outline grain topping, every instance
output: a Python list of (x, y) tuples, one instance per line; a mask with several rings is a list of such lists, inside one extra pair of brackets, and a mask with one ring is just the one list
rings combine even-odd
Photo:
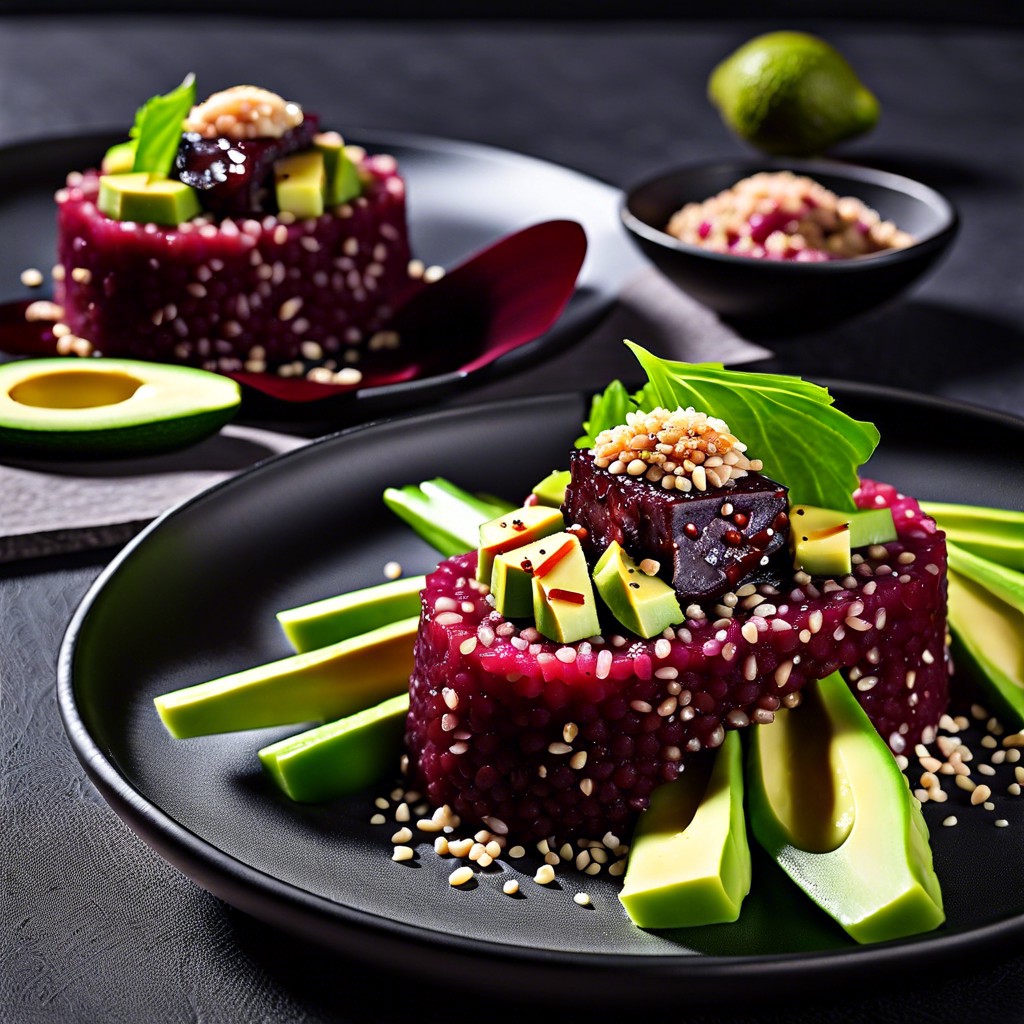
[(240, 140), (259, 138), (279, 138), (303, 122), (303, 112), (298, 104), (286, 101), (276, 93), (250, 85), (240, 85), (213, 94), (203, 102), (193, 107), (184, 124), (184, 131), (197, 133), (206, 138), (226, 137)]
[(726, 422), (690, 408), (672, 411), (659, 407), (649, 412), (636, 411), (627, 414), (626, 423), (603, 431), (596, 437), (593, 450), (595, 465), (615, 475), (624, 474), (645, 478), (668, 489), (705, 491), (709, 485), (717, 488), (728, 486), (752, 471), (761, 471), (762, 462), (746, 457), (746, 446), (730, 433)]

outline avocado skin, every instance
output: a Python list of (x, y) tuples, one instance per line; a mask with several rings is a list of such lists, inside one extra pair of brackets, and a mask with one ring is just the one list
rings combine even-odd
[(932, 502), (922, 502), (921, 507), (957, 546), (1007, 568), (1024, 571), (1024, 511)]
[[(769, 764), (763, 757), (760, 737), (769, 724), (751, 730), (748, 770), (748, 802), (752, 831), (759, 842), (799, 887), (859, 943), (886, 941), (933, 930), (945, 920), (938, 880), (935, 876), (924, 817), (894, 759), (840, 674), (836, 673), (816, 683), (821, 700), (820, 727), (831, 731), (830, 760), (841, 759), (840, 772), (849, 783), (855, 809), (853, 825), (845, 841), (829, 852), (811, 852), (800, 847), (799, 841), (775, 814), (767, 793), (765, 773), (786, 771), (784, 764)], [(787, 778), (788, 784), (803, 786), (813, 781), (805, 775)], [(800, 707), (784, 714), (802, 714), (811, 709)], [(822, 765), (821, 774), (828, 774), (832, 765)]]
[[(76, 457), (111, 458), (162, 453), (188, 447), (216, 433), (235, 416), (242, 400), (239, 386), (231, 379), (192, 368), (108, 358), (85, 363), (77, 357), (13, 362), (0, 367), (0, 451), (46, 458)], [(111, 411), (101, 424), (84, 414), (76, 418), (73, 410), (57, 409), (55, 413), (45, 409), (38, 413), (9, 399), (8, 393), (32, 373), (47, 374), (88, 369), (132, 376), (146, 384), (165, 379), (177, 390), (195, 380), (200, 396), (193, 402), (175, 397), (173, 406), (153, 395), (145, 402), (108, 407)]]

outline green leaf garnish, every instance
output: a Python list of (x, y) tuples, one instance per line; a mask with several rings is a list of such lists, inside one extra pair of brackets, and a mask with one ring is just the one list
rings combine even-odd
[[(879, 433), (872, 423), (854, 420), (833, 406), (834, 400), (826, 389), (797, 377), (725, 370), (720, 363), (689, 364), (660, 359), (638, 345), (626, 341), (648, 376), (648, 382), (634, 398), (638, 409), (690, 407), (722, 419), (747, 446), (752, 457), (762, 459), (765, 473), (788, 487), (792, 504), (809, 504), (845, 511), (855, 510), (852, 494), (858, 485), (858, 468), (868, 460), (878, 443)], [(596, 410), (603, 415), (607, 407), (596, 400), (586, 427), (589, 434), (625, 421), (625, 415), (592, 431)], [(606, 411), (614, 412), (611, 399)]]
[(608, 385), (603, 393), (595, 395), (592, 400), (589, 417), (583, 424), (584, 434), (575, 443), (576, 447), (585, 448), (593, 447), (595, 437), (604, 430), (625, 423), (627, 413), (638, 409), (621, 381), (615, 380)]
[(137, 111), (134, 124), (129, 134), (136, 142), (135, 156), (132, 171), (145, 172), (161, 176), (169, 175), (180, 141), (183, 123), (196, 100), (195, 77), (190, 73), (178, 87), (169, 93), (152, 97)]

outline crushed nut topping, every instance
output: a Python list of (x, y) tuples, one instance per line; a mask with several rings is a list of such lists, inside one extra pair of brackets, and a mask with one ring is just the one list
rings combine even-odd
[(721, 420), (690, 408), (670, 411), (660, 407), (648, 412), (630, 412), (624, 424), (601, 432), (594, 441), (594, 465), (616, 475), (642, 476), (668, 490), (675, 489), (687, 492), (694, 488), (702, 492), (710, 485), (717, 488), (731, 485), (750, 471), (760, 471), (762, 461), (747, 459), (745, 445), (729, 432), (728, 426)]
[(304, 121), (301, 107), (268, 90), (249, 85), (240, 85), (215, 93), (192, 109), (184, 124), (184, 131), (197, 133), (206, 138), (225, 137), (237, 139), (278, 138)]

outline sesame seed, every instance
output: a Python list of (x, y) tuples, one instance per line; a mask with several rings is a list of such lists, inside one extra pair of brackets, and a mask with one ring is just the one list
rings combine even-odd
[(44, 281), (44, 275), (36, 268), (27, 268), (21, 272), (20, 278), (21, 282), (25, 287), (34, 288), (40, 287)]
[(407, 843), (412, 839), (413, 835), (412, 831), (407, 827), (403, 827), (395, 832), (391, 838), (391, 841), (396, 844), (402, 844)]
[(576, 904), (580, 906), (591, 906), (591, 901), (589, 895), (584, 892), (579, 892), (574, 894), (573, 899)]
[(547, 885), (552, 883), (555, 879), (555, 873), (553, 867), (547, 863), (539, 867), (533, 878), (534, 882), (540, 885)]
[(508, 879), (503, 885), (503, 892), (507, 895), (511, 896), (516, 895), (519, 891), (520, 886), (518, 881), (514, 879)]
[(454, 870), (449, 876), (448, 881), (451, 886), (456, 887), (463, 885), (472, 880), (473, 876), (473, 870), (468, 866), (463, 866)]
[(942, 824), (947, 827), (952, 827), (958, 824), (958, 818), (954, 815), (950, 815), (943, 819)]
[(393, 861), (400, 862), (411, 861), (414, 857), (414, 850), (410, 847), (402, 845), (394, 846), (392, 857)]
[(386, 818), (383, 814), (377, 813), (370, 818), (371, 825), (381, 825), (386, 822)]
[(971, 801), (972, 805), (976, 805), (984, 803), (991, 797), (991, 790), (989, 786), (984, 784), (980, 784), (975, 787), (971, 794)]
[(411, 819), (411, 813), (407, 802), (402, 802), (397, 808), (395, 812), (395, 820), (400, 823), (409, 822)]

